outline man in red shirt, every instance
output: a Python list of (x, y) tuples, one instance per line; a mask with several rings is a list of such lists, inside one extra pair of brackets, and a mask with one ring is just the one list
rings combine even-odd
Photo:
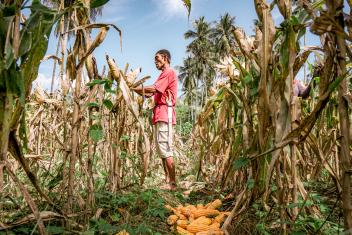
[(175, 168), (173, 157), (173, 147), (172, 143), (173, 135), (173, 127), (176, 123), (176, 116), (174, 107), (176, 103), (177, 91), (177, 76), (175, 71), (170, 66), (171, 55), (168, 50), (163, 49), (158, 51), (155, 55), (155, 64), (157, 69), (162, 71), (155, 83), (151, 86), (144, 87), (144, 92), (142, 87), (133, 88), (138, 94), (143, 95), (143, 92), (146, 97), (150, 97), (154, 95), (155, 106), (153, 110), (153, 117), (152, 122), (154, 126), (155, 143), (158, 153), (162, 158), (163, 166), (165, 173), (167, 185), (162, 188), (176, 191)]

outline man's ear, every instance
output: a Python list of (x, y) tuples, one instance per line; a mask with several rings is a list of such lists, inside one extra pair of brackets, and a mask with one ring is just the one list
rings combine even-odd
[(164, 60), (168, 61), (168, 57), (167, 56), (163, 54), (162, 56)]

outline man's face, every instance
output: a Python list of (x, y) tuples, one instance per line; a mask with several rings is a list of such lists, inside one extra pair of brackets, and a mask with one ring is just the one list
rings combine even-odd
[(158, 70), (162, 70), (168, 62), (166, 57), (165, 55), (157, 54), (155, 56), (155, 65)]

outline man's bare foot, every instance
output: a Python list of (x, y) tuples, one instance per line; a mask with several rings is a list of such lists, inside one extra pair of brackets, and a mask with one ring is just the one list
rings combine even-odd
[(177, 187), (176, 183), (174, 182), (169, 182), (170, 190), (172, 191), (176, 191)]
[(176, 183), (167, 183), (169, 184), (165, 184), (159, 187), (162, 191), (163, 190), (176, 191), (177, 188)]

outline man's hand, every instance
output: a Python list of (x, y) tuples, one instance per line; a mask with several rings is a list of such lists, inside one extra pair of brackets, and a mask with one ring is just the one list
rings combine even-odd
[(144, 92), (144, 96), (149, 98), (149, 97), (153, 96), (156, 92), (156, 90), (154, 86), (147, 86), (143, 88), (141, 87), (143, 86), (137, 86), (139, 87), (131, 88), (131, 90), (132, 90), (139, 94), (139, 95), (143, 95)]
[(146, 93), (143, 95), (147, 98), (149, 98), (153, 96), (155, 94), (153, 93)]

